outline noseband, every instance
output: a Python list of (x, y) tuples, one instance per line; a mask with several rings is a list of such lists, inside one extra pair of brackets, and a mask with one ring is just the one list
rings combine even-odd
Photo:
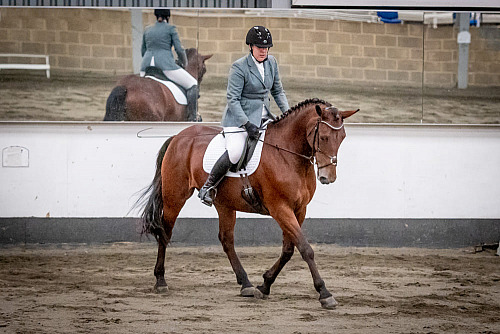
[[(319, 131), (319, 125), (324, 124), (328, 126), (331, 130), (337, 131), (341, 130), (344, 126), (344, 124), (338, 127), (335, 127), (324, 121), (319, 117), (317, 122), (315, 126), (315, 131), (313, 141), (313, 152), (310, 160), (312, 164), (316, 164), (318, 168), (318, 171), (323, 168), (330, 166), (330, 165), (337, 166), (337, 156), (331, 156), (325, 152), (320, 149), (319, 144), (320, 146)], [(321, 153), (330, 159), (330, 163), (320, 166), (317, 161), (316, 154)]]

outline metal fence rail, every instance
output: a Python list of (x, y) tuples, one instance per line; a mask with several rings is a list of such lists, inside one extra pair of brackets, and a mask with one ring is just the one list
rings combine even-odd
[(168, 7), (173, 8), (180, 7), (203, 8), (267, 8), (271, 7), (271, 0), (0, 0), (0, 6), (19, 6), (52, 7)]

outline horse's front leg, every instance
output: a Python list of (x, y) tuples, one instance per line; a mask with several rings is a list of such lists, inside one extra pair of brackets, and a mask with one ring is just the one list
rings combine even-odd
[[(292, 210), (287, 208), (271, 212), (271, 214), (278, 223), (283, 231), (284, 235), (296, 246), (304, 261), (308, 264), (313, 280), (314, 287), (319, 293), (319, 299), (322, 307), (330, 309), (335, 308), (337, 304), (331, 293), (327, 289), (325, 284), (318, 271), (314, 258), (314, 251), (303, 234), (298, 219), (302, 219), (300, 217), (296, 217)], [(262, 293), (266, 292), (265, 289), (259, 289)], [(267, 286), (265, 281), (263, 287)], [(266, 275), (263, 276), (266, 281)], [(271, 282), (270, 278), (267, 282)]]
[(219, 239), (232, 267), (237, 279), (237, 282), (241, 287), (240, 295), (246, 297), (254, 297), (254, 289), (248, 278), (248, 276), (241, 263), (239, 258), (236, 253), (234, 246), (234, 228), (236, 221), (236, 211), (215, 205), (219, 216)]
[(314, 257), (314, 252), (312, 248), (304, 236), (298, 237), (297, 247), (303, 259), (307, 263), (312, 275), (314, 286), (316, 290), (320, 294), (319, 299), (322, 307), (324, 308), (331, 309), (335, 308), (338, 303), (333, 297), (326, 287), (326, 286), (320, 275), (315, 262)]

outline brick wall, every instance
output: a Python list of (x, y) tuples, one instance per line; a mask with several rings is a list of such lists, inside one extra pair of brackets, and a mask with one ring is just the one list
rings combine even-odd
[[(172, 23), (177, 26), (184, 47), (198, 47), (202, 54), (215, 54), (207, 63), (208, 75), (226, 77), (231, 63), (248, 52), (244, 40), (248, 28), (254, 25), (265, 25), (272, 31), (275, 45), (270, 52), (278, 58), (282, 77), (304, 80), (320, 80), (332, 82), (421, 86), (423, 68), (425, 86), (455, 87), (457, 79), (458, 49), (456, 41), (457, 29), (452, 26), (439, 26), (436, 30), (429, 25), (415, 24), (394, 25), (361, 22), (335, 21), (292, 18), (261, 18), (245, 16), (239, 11), (232, 11), (232, 16), (212, 14), (208, 17), (203, 15), (190, 15), (184, 11), (172, 11)], [(55, 74), (76, 71), (93, 74), (119, 75), (132, 72), (130, 11), (126, 9), (94, 9), (0, 8), (0, 53), (37, 53), (50, 55), (51, 66)], [(500, 28), (495, 26), (483, 26), (479, 28), (471, 27), (472, 40), (469, 57), (469, 84), (479, 86), (500, 86)], [(143, 10), (144, 26), (155, 22), (151, 10)]]

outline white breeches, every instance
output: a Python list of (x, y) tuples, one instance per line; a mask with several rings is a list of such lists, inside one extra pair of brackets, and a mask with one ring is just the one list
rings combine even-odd
[[(174, 70), (167, 70), (163, 71), (167, 78), (172, 81), (176, 83), (186, 89), (188, 89), (192, 87), (193, 86), (198, 84), (197, 80), (190, 74), (185, 70), (181, 68)], [(140, 76), (142, 77), (146, 76), (144, 71), (140, 71)]]
[(244, 128), (236, 127), (224, 127), (225, 143), (231, 163), (236, 164), (241, 157), (244, 149), (245, 143), (247, 137), (247, 133)]
[(180, 68), (176, 70), (167, 70), (163, 71), (166, 76), (171, 80), (183, 87), (183, 88), (188, 89), (192, 87), (193, 86), (198, 84), (197, 80), (190, 74), (185, 70), (181, 68)]

